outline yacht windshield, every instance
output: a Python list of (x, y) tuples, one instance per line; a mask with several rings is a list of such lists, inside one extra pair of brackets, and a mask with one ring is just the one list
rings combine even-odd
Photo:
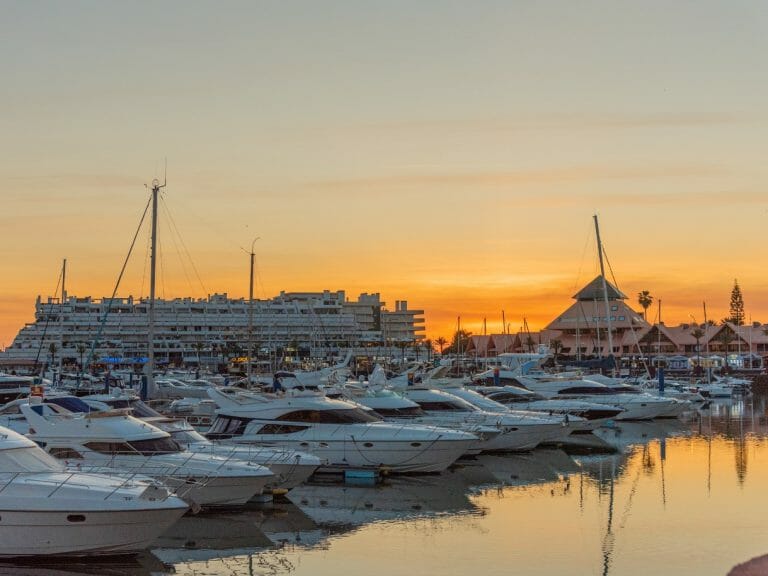
[(156, 439), (138, 440), (126, 442), (130, 447), (137, 452), (143, 455), (148, 456), (155, 454), (165, 454), (181, 452), (182, 448), (172, 438), (154, 438)]
[(141, 418), (162, 417), (162, 414), (161, 414), (149, 406), (141, 400), (131, 400), (128, 406), (132, 409), (134, 417)]
[(168, 437), (160, 438), (122, 442), (89, 442), (84, 445), (94, 451), (99, 453), (112, 455), (117, 454), (125, 454), (150, 456), (157, 454), (165, 454), (181, 452), (182, 448), (173, 440)]
[(192, 430), (179, 430), (177, 431), (169, 431), (173, 439), (177, 442), (181, 444), (204, 443), (210, 442), (206, 438), (196, 431)]
[(477, 407), (459, 398), (445, 398), (435, 401), (417, 401), (423, 410), (430, 411), (447, 411), (470, 412), (475, 412), (479, 410)]
[(376, 408), (375, 412), (381, 416), (386, 417), (416, 417), (425, 416), (425, 414), (421, 407), (417, 406), (413, 407), (387, 408)]
[(468, 394), (466, 400), (485, 411), (492, 412), (506, 411), (507, 407), (500, 403), (492, 399), (484, 397), (478, 393)]
[(89, 413), (95, 410), (82, 400), (79, 398), (71, 396), (66, 396), (64, 397), (50, 397), (46, 399), (46, 403), (57, 405), (71, 412), (78, 413)]
[(4, 472), (59, 472), (64, 470), (64, 466), (54, 458), (39, 448), (30, 446), (10, 449), (0, 451), (0, 469)]

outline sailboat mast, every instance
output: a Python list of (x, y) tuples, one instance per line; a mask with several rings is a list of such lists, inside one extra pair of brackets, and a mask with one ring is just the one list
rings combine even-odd
[(155, 301), (156, 279), (157, 241), (158, 197), (160, 190), (165, 184), (159, 186), (159, 181), (155, 178), (152, 185), (152, 220), (151, 235), (150, 268), (150, 295), (148, 311), (148, 358), (146, 371), (147, 373), (147, 392), (148, 398), (153, 398), (155, 394), (155, 388), (153, 375), (155, 366), (154, 341), (155, 327)]
[(613, 356), (613, 342), (611, 321), (610, 310), (610, 306), (608, 296), (607, 281), (605, 275), (603, 253), (598, 220), (596, 213), (593, 217), (595, 226), (597, 244), (601, 275), (602, 279), (603, 293), (605, 306), (607, 325), (609, 351), (609, 355)]
[(63, 258), (62, 273), (62, 278), (60, 302), (59, 315), (59, 333), (60, 337), (59, 350), (59, 379), (63, 371), (63, 359), (64, 337), (64, 305), (66, 297), (66, 268), (67, 260)]

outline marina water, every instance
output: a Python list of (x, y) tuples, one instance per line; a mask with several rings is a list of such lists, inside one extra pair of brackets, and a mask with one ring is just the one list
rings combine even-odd
[(756, 396), (717, 402), (681, 421), (625, 422), (598, 431), (603, 440), (619, 449), (616, 454), (569, 454), (557, 449), (540, 449), (525, 454), (479, 457), (440, 475), (392, 478), (377, 486), (305, 485), (291, 491), (290, 500), (224, 513), (185, 517), (143, 554), (135, 558), (93, 562), (53, 561), (23, 565), (0, 563), (0, 574), (214, 574), (377, 575), (410, 574), (639, 575), (644, 574), (725, 575), (737, 564), (768, 553), (768, 453), (767, 397)]

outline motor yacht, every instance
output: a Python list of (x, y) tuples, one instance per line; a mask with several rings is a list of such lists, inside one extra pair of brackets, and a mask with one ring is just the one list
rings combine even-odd
[(446, 391), (419, 387), (411, 387), (401, 391), (406, 398), (417, 403), (426, 414), (434, 418), (434, 423), (449, 421), (489, 425), (495, 425), (501, 429), (501, 434), (487, 441), (484, 446), (486, 451), (524, 451), (532, 449), (542, 443), (556, 440), (570, 433), (564, 429), (567, 425), (563, 418), (541, 414), (525, 414), (521, 412), (487, 412), (468, 402)]
[(473, 434), (478, 438), (464, 454), (468, 456), (478, 455), (486, 449), (487, 442), (502, 433), (502, 428), (495, 423), (489, 424), (478, 422), (470, 422), (455, 418), (441, 418), (429, 415), (415, 402), (406, 398), (396, 391), (363, 382), (350, 381), (342, 385), (335, 385), (324, 390), (327, 397), (337, 399), (342, 399), (359, 405), (365, 409), (373, 411), (385, 420), (454, 429)]
[(515, 386), (474, 386), (473, 390), (496, 402), (512, 408), (564, 415), (570, 418), (575, 417), (586, 419), (590, 424), (589, 428), (593, 429), (613, 420), (625, 410), (617, 406), (569, 399), (545, 399), (541, 396), (528, 390)]
[(215, 420), (206, 436), (211, 439), (225, 441), (236, 444), (251, 444), (286, 447), (309, 452), (325, 460), (334, 468), (376, 468), (385, 467), (394, 472), (405, 473), (420, 473), (439, 472), (447, 468), (476, 442), (477, 437), (471, 434), (453, 430), (407, 424), (384, 423), (380, 417), (353, 404), (343, 401), (330, 399), (320, 394), (308, 392), (295, 392), (283, 395), (271, 395), (246, 392), (240, 389), (223, 387), (209, 390), (209, 395), (219, 406)]
[(645, 394), (630, 386), (622, 385), (611, 386), (581, 378), (576, 379), (568, 378), (519, 376), (516, 381), (524, 387), (549, 399), (575, 399), (600, 404), (605, 404), (621, 407), (624, 411), (616, 416), (615, 420), (646, 420), (678, 414), (682, 410), (687, 409), (689, 405), (671, 398), (655, 396)]
[(183, 418), (169, 418), (157, 412), (134, 395), (114, 391), (110, 394), (89, 396), (81, 398), (90, 408), (101, 411), (119, 409), (130, 409), (132, 415), (149, 423), (168, 433), (174, 441), (190, 452), (213, 455), (225, 458), (234, 458), (268, 467), (275, 477), (264, 487), (268, 491), (273, 491), (278, 489), (289, 490), (307, 480), (322, 463), (321, 459), (308, 453), (290, 449), (247, 445), (240, 446), (213, 442), (205, 437), (196, 430)]
[(112, 555), (138, 552), (148, 546), (188, 510), (187, 504), (162, 486), (135, 478), (128, 480), (97, 474), (90, 474), (65, 469), (64, 465), (46, 453), (32, 441), (8, 429), (0, 427), (0, 557)]
[(244, 504), (261, 491), (273, 476), (267, 468), (232, 458), (225, 458), (186, 451), (165, 432), (122, 411), (98, 412), (90, 410), (78, 397), (55, 397), (44, 403), (36, 396), (27, 401), (14, 401), (0, 409), (0, 421), (45, 447), (46, 451), (65, 462), (69, 466), (80, 470), (105, 471), (126, 474), (140, 474), (160, 480), (193, 505), (205, 508)]

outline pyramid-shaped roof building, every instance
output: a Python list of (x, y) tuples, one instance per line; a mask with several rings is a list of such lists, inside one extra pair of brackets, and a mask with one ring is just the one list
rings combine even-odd
[[(578, 301), (604, 301), (603, 275), (599, 275), (572, 297)], [(608, 300), (626, 300), (628, 297), (610, 282), (606, 280), (606, 284), (608, 296)]]

